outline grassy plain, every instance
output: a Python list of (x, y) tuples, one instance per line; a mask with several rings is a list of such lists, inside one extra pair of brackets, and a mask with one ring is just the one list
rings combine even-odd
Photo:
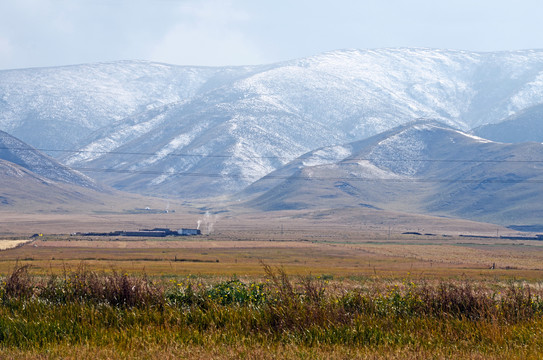
[(136, 358), (215, 358), (219, 359), (294, 358), (339, 359), (348, 358), (474, 358), (537, 359), (543, 351), (543, 289), (535, 283), (511, 282), (506, 283), (460, 280), (435, 281), (407, 279), (398, 281), (382, 278), (350, 280), (335, 280), (331, 275), (291, 277), (282, 269), (260, 264), (265, 274), (258, 280), (207, 278), (186, 276), (167, 279), (160, 279), (117, 273), (97, 273), (82, 267), (57, 275), (29, 276), (27, 267), (16, 267), (0, 284), (0, 351), (4, 358), (104, 358), (113, 359)]
[[(31, 233), (45, 233), (23, 246), (0, 252), (0, 276), (4, 278), (1, 303), (0, 352), (1, 358), (166, 358), (266, 359), (423, 358), (467, 358), (471, 359), (540, 358), (543, 351), (543, 243), (538, 241), (467, 237), (460, 234), (486, 235), (516, 234), (510, 230), (489, 224), (396, 214), (380, 219), (374, 212), (354, 213), (338, 211), (314, 212), (282, 212), (263, 214), (221, 214), (208, 216), (202, 211), (161, 214), (139, 214), (116, 212), (109, 214), (26, 214), (4, 213), (0, 218), (0, 239), (12, 241), (27, 240)], [(86, 237), (68, 234), (80, 231), (132, 230), (154, 227), (193, 227), (199, 219), (206, 234), (198, 237), (156, 239)], [(153, 303), (116, 303), (119, 298), (74, 291), (74, 284), (84, 278), (81, 287), (106, 289), (111, 284), (128, 284), (124, 293), (143, 284), (161, 296)], [(6, 284), (16, 268), (26, 265), (29, 293), (25, 296), (7, 295)], [(225, 292), (235, 295), (261, 285), (267, 300), (224, 300)], [(87, 283), (88, 279), (111, 279), (99, 286)], [(440, 306), (445, 300), (457, 304), (446, 309)]]
[(457, 239), (452, 238), (440, 243), (436, 240), (414, 240), (408, 236), (404, 239), (399, 235), (394, 239), (377, 241), (373, 239), (335, 242), (324, 239), (318, 240), (231, 240), (218, 235), (203, 236), (200, 240), (174, 238), (170, 240), (138, 239), (127, 240), (123, 239), (91, 240), (76, 237), (60, 236), (37, 240), (15, 249), (0, 253), (0, 274), (7, 274), (16, 262), (32, 265), (32, 272), (36, 274), (60, 273), (67, 267), (74, 268), (82, 262), (94, 270), (120, 270), (135, 273), (166, 277), (189, 274), (203, 276), (259, 276), (263, 274), (261, 262), (284, 267), (290, 274), (307, 275), (331, 275), (344, 278), (365, 276), (374, 277), (401, 278), (408, 276), (419, 278), (510, 278), (538, 280), (543, 276), (543, 247), (535, 241), (524, 241), (518, 244), (511, 241), (488, 241)]

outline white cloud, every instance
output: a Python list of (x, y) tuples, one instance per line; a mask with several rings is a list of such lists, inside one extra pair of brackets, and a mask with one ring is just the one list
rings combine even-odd
[(164, 35), (159, 42), (155, 45), (151, 55), (153, 60), (182, 65), (205, 65), (209, 66), (255, 64), (264, 62), (257, 47), (243, 30), (243, 23), (249, 19), (248, 14), (233, 7), (230, 2), (212, 0), (203, 2), (195, 1), (184, 4), (178, 8), (179, 14), (178, 20)]

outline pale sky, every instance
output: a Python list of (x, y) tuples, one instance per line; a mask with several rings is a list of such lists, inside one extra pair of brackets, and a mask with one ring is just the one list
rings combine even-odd
[(181, 65), (203, 65), (210, 66), (262, 64), (303, 57), (338, 49), (361, 49), (391, 47), (422, 47), (486, 51), (543, 48), (543, 0), (274, 0), (0, 0), (0, 69), (50, 66), (132, 59), (150, 60)]

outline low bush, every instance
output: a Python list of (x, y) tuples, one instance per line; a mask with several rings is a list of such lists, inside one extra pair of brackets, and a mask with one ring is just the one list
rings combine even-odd
[(251, 344), (284, 343), (317, 346), (324, 344), (336, 346), (402, 347), (418, 345), (430, 350), (448, 346), (466, 350), (474, 346), (499, 353), (503, 347), (507, 348), (543, 350), (543, 341), (535, 335), (543, 331), (543, 302), (540, 294), (533, 286), (517, 283), (501, 285), (472, 282), (402, 282), (376, 281), (371, 287), (344, 286), (337, 282), (331, 287), (328, 279), (309, 277), (290, 278), (282, 269), (264, 265), (265, 277), (256, 282), (245, 282), (236, 278), (213, 282), (191, 277), (169, 281), (153, 280), (145, 276), (133, 276), (116, 272), (106, 273), (91, 272), (82, 267), (59, 276), (53, 275), (42, 277), (30, 276), (28, 266), (17, 266), (2, 282), (0, 288), (0, 348), (34, 349), (64, 343), (83, 343), (98, 347), (107, 344), (129, 350), (134, 342), (200, 344), (232, 344), (240, 339)]

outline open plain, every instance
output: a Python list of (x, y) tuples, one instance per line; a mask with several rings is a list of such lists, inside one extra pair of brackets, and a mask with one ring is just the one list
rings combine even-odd
[[(387, 213), (380, 222), (375, 210), (313, 212), (291, 211), (261, 213), (225, 212), (213, 214), (193, 210), (153, 214), (114, 213), (110, 214), (37, 214), (3, 213), (0, 219), (1, 243), (29, 241), (11, 250), (0, 252), (0, 273), (7, 274), (16, 262), (30, 264), (32, 273), (58, 272), (83, 263), (95, 270), (119, 270), (155, 276), (199, 275), (204, 276), (263, 275), (262, 262), (275, 266), (281, 266), (291, 274), (326, 274), (338, 277), (379, 276), (402, 278), (409, 274), (413, 277), (446, 277), (538, 279), (543, 272), (543, 241), (502, 239), (501, 236), (529, 236), (534, 234), (516, 232), (499, 226), (468, 221), (423, 216)], [(125, 237), (81, 236), (82, 232), (107, 232), (117, 230), (137, 230), (143, 228), (166, 227), (174, 229), (185, 227), (196, 227), (198, 222), (203, 233), (199, 236), (155, 238)], [(31, 234), (44, 234), (31, 239)]]
[[(357, 358), (386, 359), (454, 358), (483, 359), (537, 359), (543, 350), (542, 334), (543, 292), (543, 241), (523, 239), (505, 239), (501, 236), (536, 236), (489, 224), (463, 220), (356, 208), (331, 210), (258, 212), (226, 205), (216, 209), (171, 202), (169, 211), (133, 209), (121, 206), (77, 212), (2, 212), (0, 218), (0, 244), (15, 246), (0, 252), (0, 321), (1, 355), (5, 358), (44, 359), (57, 358), (80, 359), (173, 358), (216, 359), (334, 359)], [(85, 236), (81, 233), (162, 228), (198, 227), (203, 235), (166, 237)]]
[[(543, 241), (502, 238), (514, 236), (535, 237), (536, 233), (523, 233), (492, 224), (456, 219), (371, 209), (363, 207), (317, 210), (257, 211), (217, 200), (215, 208), (205, 204), (148, 199), (133, 197), (127, 202), (110, 201), (107, 206), (82, 208), (77, 211), (4, 210), (0, 214), (0, 246), (8, 249), (0, 251), (0, 356), (8, 359), (137, 359), (144, 358), (239, 359), (334, 359), (357, 358), (385, 359), (456, 358), (479, 359), (537, 359), (543, 351), (543, 321)], [(82, 235), (157, 228), (197, 228), (203, 233), (197, 236), (146, 237)]]

